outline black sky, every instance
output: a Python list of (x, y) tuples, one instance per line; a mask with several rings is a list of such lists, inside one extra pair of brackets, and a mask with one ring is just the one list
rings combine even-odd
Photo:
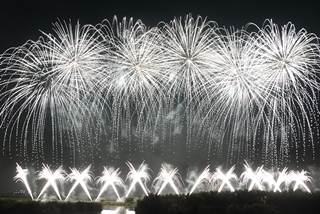
[[(309, 32), (315, 33), (320, 37), (320, 4), (315, 1), (299, 1), (299, 4), (292, 1), (286, 1), (274, 0), (264, 1), (250, 0), (246, 1), (234, 0), (224, 0), (218, 1), (210, 0), (204, 1), (200, 0), (188, 1), (168, 1), (164, 0), (152, 1), (126, 1), (116, 0), (112, 1), (106, 0), (97, 1), (91, 0), (86, 1), (82, 0), (54, 0), (50, 1), (46, 0), (0, 0), (0, 53), (11, 47), (20, 46), (29, 39), (36, 40), (41, 34), (39, 30), (50, 33), (52, 33), (52, 24), (58, 20), (70, 20), (74, 23), (79, 20), (80, 24), (98, 24), (104, 19), (112, 20), (113, 16), (117, 15), (120, 20), (123, 16), (132, 17), (136, 20), (141, 19), (144, 24), (151, 27), (155, 26), (161, 21), (168, 22), (175, 17), (185, 16), (190, 13), (195, 17), (198, 15), (205, 17), (209, 20), (216, 21), (220, 26), (240, 28), (250, 22), (254, 23), (261, 27), (265, 19), (273, 19), (274, 22), (280, 25), (290, 22), (294, 23), (297, 29), (305, 28)], [(0, 192), (9, 191), (15, 189), (12, 178), (15, 174), (15, 161), (6, 156), (0, 156), (0, 170), (5, 173), (0, 173)]]
[(57, 22), (57, 18), (64, 20), (71, 20), (75, 22), (79, 20), (81, 24), (96, 24), (105, 19), (111, 20), (115, 14), (120, 18), (124, 16), (140, 19), (148, 26), (154, 26), (161, 21), (169, 22), (174, 17), (186, 16), (189, 12), (194, 16), (200, 15), (216, 22), (221, 26), (233, 26), (239, 28), (250, 22), (254, 22), (260, 27), (265, 19), (273, 19), (275, 23), (282, 25), (290, 21), (296, 25), (297, 29), (306, 28), (308, 32), (320, 33), (319, 18), (320, 5), (315, 1), (298, 1), (301, 3), (296, 3), (293, 1), (259, 1), (251, 0), (245, 1), (233, 0), (211, 1), (147, 1), (88, 1), (80, 0), (76, 1), (72, 0), (65, 1), (61, 0), (50, 1), (36, 0), (0, 0), (0, 52), (10, 47), (20, 45), (29, 39), (37, 39), (40, 35), (39, 30), (50, 31), (52, 27), (51, 23)]

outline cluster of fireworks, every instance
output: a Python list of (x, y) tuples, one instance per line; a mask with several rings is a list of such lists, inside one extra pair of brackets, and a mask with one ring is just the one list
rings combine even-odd
[[(215, 172), (211, 173), (208, 165), (198, 177), (188, 182), (192, 190), (187, 189), (181, 190), (183, 182), (177, 168), (168, 167), (168, 165), (162, 165), (159, 173), (152, 183), (151, 189), (158, 194), (161, 194), (165, 187), (170, 186), (173, 191), (177, 194), (184, 193), (192, 194), (196, 189), (204, 191), (216, 191), (221, 192), (222, 190), (235, 191), (235, 189), (246, 188), (249, 192), (253, 189), (275, 191), (289, 190), (293, 185), (293, 191), (299, 188), (311, 192), (305, 182), (310, 182), (312, 178), (308, 174), (306, 170), (296, 171), (291, 171), (287, 172), (287, 168), (277, 172), (271, 173), (263, 169), (263, 166), (257, 168), (255, 171), (247, 164), (244, 164), (245, 170), (239, 178), (234, 172), (235, 166), (231, 167), (225, 174), (218, 167)], [(121, 178), (119, 168), (115, 170), (112, 168), (104, 167), (102, 175), (95, 178), (90, 170), (90, 165), (84, 170), (80, 172), (74, 168), (70, 168), (71, 173), (69, 174), (60, 167), (53, 172), (47, 165), (43, 165), (42, 170), (38, 172), (38, 179), (45, 179), (47, 182), (38, 196), (37, 201), (51, 185), (57, 195), (62, 201), (57, 184), (58, 181), (74, 181), (73, 185), (65, 199), (68, 200), (71, 194), (79, 184), (80, 184), (89, 199), (92, 200), (87, 186), (90, 182), (102, 186), (96, 200), (97, 202), (110, 186), (119, 200), (124, 200), (120, 196), (117, 187), (122, 188), (126, 194), (127, 198), (133, 191), (138, 183), (146, 196), (150, 191), (147, 186), (147, 182), (150, 182), (151, 177), (149, 173), (150, 170), (147, 165), (143, 162), (137, 170), (134, 167), (130, 162), (126, 162), (130, 170), (126, 179), (130, 179), (130, 188), (126, 189), (125, 183)], [(27, 180), (28, 170), (21, 168), (17, 163), (17, 175), (13, 178), (24, 183), (32, 199), (34, 198)]]
[[(0, 84), (0, 126), (5, 129), (5, 138), (11, 140), (15, 138), (21, 150), (20, 154), (27, 155), (26, 149), (29, 145), (33, 155), (38, 155), (37, 160), (44, 158), (45, 127), (51, 127), (51, 135), (53, 158), (62, 158), (64, 144), (69, 144), (74, 155), (99, 146), (106, 135), (108, 147), (118, 151), (122, 141), (132, 143), (132, 136), (138, 137), (140, 150), (144, 149), (148, 143), (158, 140), (164, 144), (166, 139), (181, 132), (178, 127), (183, 123), (186, 128), (186, 146), (190, 149), (208, 145), (208, 152), (221, 157), (224, 147), (228, 150), (227, 158), (232, 159), (238, 150), (238, 160), (249, 159), (253, 161), (256, 155), (263, 156), (265, 164), (270, 163), (275, 166), (289, 160), (291, 147), (295, 147), (297, 156), (299, 144), (303, 147), (301, 156), (305, 155), (307, 147), (311, 147), (313, 157), (315, 138), (319, 139), (319, 111), (318, 107), (320, 50), (317, 36), (302, 29), (297, 31), (291, 22), (281, 27), (267, 19), (261, 28), (252, 23), (238, 30), (219, 27), (215, 22), (189, 16), (184, 19), (176, 18), (169, 23), (160, 22), (156, 27), (148, 28), (139, 20), (135, 22), (131, 19), (119, 21), (115, 17), (112, 23), (106, 20), (96, 25), (74, 26), (61, 22), (54, 24), (54, 34), (43, 32), (40, 38), (34, 42), (30, 40), (21, 46), (9, 49), (0, 56), (1, 79)], [(262, 148), (258, 150), (258, 141)], [(174, 113), (181, 110), (180, 115)]]

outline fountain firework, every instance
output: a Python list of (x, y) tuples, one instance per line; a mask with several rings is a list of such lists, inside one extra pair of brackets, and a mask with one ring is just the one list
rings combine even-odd
[(210, 168), (209, 170), (210, 165), (208, 165), (200, 175), (194, 184), (190, 192), (191, 195), (196, 188), (197, 188), (200, 183), (205, 182), (210, 182), (212, 176), (210, 172)]
[(64, 181), (65, 177), (64, 175), (66, 171), (62, 170), (62, 166), (61, 166), (56, 170), (53, 173), (52, 169), (51, 171), (48, 165), (43, 164), (42, 170), (38, 172), (38, 179), (46, 179), (47, 181), (47, 183), (45, 185), (37, 198), (37, 200), (38, 200), (48, 187), (51, 185), (58, 196), (60, 200), (62, 200), (57, 186), (56, 180)]
[(34, 200), (29, 184), (27, 180), (28, 170), (29, 169), (22, 169), (21, 166), (20, 167), (18, 163), (16, 163), (16, 170), (17, 174), (18, 175), (14, 176), (14, 179), (17, 183), (17, 181), (21, 181), (25, 186), (26, 187), (29, 194), (32, 199), (33, 200)]
[(218, 190), (218, 192), (222, 192), (221, 191), (224, 186), (226, 184), (233, 193), (234, 189), (231, 184), (230, 181), (232, 180), (236, 180), (238, 179), (236, 174), (234, 173), (233, 172), (235, 168), (235, 166), (232, 166), (226, 174), (222, 173), (220, 169), (218, 168), (216, 168), (216, 172), (214, 173), (213, 174), (211, 179), (212, 184), (214, 184), (217, 180), (221, 180), (222, 182)]
[(89, 181), (89, 182), (93, 180), (93, 176), (90, 170), (91, 166), (90, 164), (86, 169), (81, 172), (80, 172), (75, 168), (70, 168), (71, 172), (67, 177), (66, 179), (70, 181), (76, 180), (75, 181), (75, 182), (71, 189), (70, 190), (66, 198), (65, 197), (65, 201), (67, 201), (70, 195), (79, 184), (80, 184), (87, 195), (91, 201), (92, 201), (91, 197), (86, 185), (86, 182)]
[(305, 182), (310, 181), (311, 181), (311, 177), (309, 176), (307, 171), (303, 170), (300, 171), (302, 172), (296, 171), (297, 172), (292, 171), (289, 173), (292, 181), (295, 182), (295, 187), (294, 185), (293, 191), (295, 191), (299, 186), (300, 185), (304, 187), (310, 194), (311, 192), (307, 186), (306, 187)]
[(287, 170), (289, 168), (285, 167), (281, 172), (277, 172), (278, 176), (276, 181), (272, 178), (271, 177), (272, 181), (271, 181), (274, 185), (274, 192), (278, 191), (281, 192), (281, 191), (280, 187), (282, 183), (285, 183), (286, 186), (289, 182)]
[(99, 177), (98, 178), (96, 182), (98, 184), (103, 184), (103, 186), (100, 191), (96, 199), (96, 201), (98, 201), (102, 193), (106, 190), (109, 185), (111, 185), (119, 200), (121, 200), (118, 192), (116, 186), (120, 186), (124, 187), (124, 183), (122, 179), (119, 176), (120, 172), (118, 167), (115, 171), (113, 168), (110, 168), (104, 167), (104, 171), (102, 173), (103, 175)]
[(126, 195), (127, 198), (135, 186), (136, 183), (138, 182), (146, 195), (148, 196), (148, 192), (146, 188), (146, 182), (149, 181), (150, 181), (150, 175), (148, 172), (148, 170), (150, 170), (147, 165), (148, 164), (144, 164), (144, 160), (136, 171), (134, 167), (130, 162), (126, 162), (126, 163), (130, 170), (128, 174), (126, 179), (130, 179), (131, 180), (131, 184), (128, 191)]
[(264, 180), (265, 171), (263, 170), (263, 166), (258, 167), (254, 173), (253, 171), (247, 162), (244, 165), (246, 170), (241, 174), (240, 179), (242, 179), (242, 182), (246, 183), (250, 180), (251, 180), (250, 187), (249, 185), (248, 191), (251, 191), (255, 185), (256, 185), (259, 190), (263, 190), (262, 183)]
[[(224, 174), (220, 168), (216, 168), (215, 173), (211, 173), (208, 165), (199, 176), (189, 192), (190, 195), (198, 188), (201, 182), (205, 182), (207, 186), (201, 191), (216, 191), (220, 193), (226, 185), (230, 191), (245, 187), (250, 191), (255, 188), (268, 191), (281, 192), (290, 188), (295, 191), (299, 188), (306, 191), (311, 192), (305, 182), (311, 182), (312, 178), (306, 170), (296, 171), (292, 170), (287, 174), (287, 168), (277, 172), (267, 171), (261, 166), (254, 171), (247, 162), (244, 164), (245, 170), (241, 175), (239, 181), (237, 176), (234, 172), (235, 166), (232, 167)], [(151, 187), (158, 195), (162, 193), (165, 187), (169, 184), (176, 194), (180, 194), (178, 189), (183, 182), (182, 178), (177, 169), (168, 164), (163, 164), (158, 174), (152, 183)], [(115, 170), (111, 167), (105, 167), (101, 176), (96, 177), (96, 184), (101, 184), (101, 188), (96, 198), (96, 202), (110, 185), (116, 194), (119, 200), (121, 200), (117, 187), (124, 187), (124, 183), (120, 176), (119, 167)], [(126, 162), (130, 171), (126, 177), (132, 182), (125, 196), (127, 198), (138, 182), (146, 195), (148, 197), (147, 181), (150, 181), (151, 178), (148, 172), (150, 170), (143, 161), (137, 171), (130, 162)], [(48, 181), (37, 198), (38, 200), (50, 184), (54, 189), (60, 200), (62, 200), (59, 191), (57, 187), (56, 180), (63, 180), (65, 172), (61, 166), (53, 172), (48, 165), (44, 164), (42, 170), (38, 172), (38, 179), (45, 179)], [(71, 188), (65, 200), (69, 199), (70, 195), (79, 183), (91, 201), (91, 199), (86, 182), (93, 180), (93, 176), (90, 170), (90, 165), (86, 169), (81, 172), (74, 168), (70, 168), (71, 172), (66, 178), (68, 180), (75, 180), (74, 184)], [(22, 181), (25, 185), (30, 195), (33, 199), (30, 188), (27, 181), (28, 169), (22, 169), (17, 163), (17, 175), (13, 178), (18, 181)], [(231, 181), (237, 181), (232, 184)], [(285, 186), (281, 186), (284, 182)], [(220, 186), (217, 188), (214, 186)]]
[(175, 192), (177, 194), (179, 194), (179, 192), (177, 188), (177, 186), (180, 186), (182, 180), (177, 168), (172, 169), (172, 167), (166, 164), (164, 165), (162, 165), (162, 166), (159, 173), (153, 182), (155, 186), (157, 186), (161, 185), (161, 186), (157, 194), (160, 195), (163, 190), (168, 183), (169, 183), (172, 188)]

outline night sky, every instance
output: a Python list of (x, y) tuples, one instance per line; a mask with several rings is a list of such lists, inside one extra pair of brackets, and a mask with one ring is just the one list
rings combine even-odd
[[(78, 20), (81, 25), (88, 24), (96, 25), (105, 19), (111, 21), (115, 14), (120, 20), (123, 16), (135, 18), (134, 20), (141, 19), (144, 24), (151, 27), (156, 26), (161, 20), (167, 23), (175, 17), (184, 17), (188, 14), (192, 14), (194, 18), (198, 15), (217, 22), (219, 26), (241, 28), (251, 21), (261, 27), (266, 19), (271, 19), (280, 26), (288, 22), (292, 22), (298, 30), (304, 28), (308, 31), (316, 34), (320, 37), (320, 6), (314, 1), (299, 1), (302, 3), (296, 4), (292, 1), (256, 1), (252, 0), (244, 1), (235, 0), (209, 1), (168, 1), (164, 0), (158, 1), (112, 1), (56, 0), (52, 1), (36, 0), (0, 0), (0, 53), (11, 47), (20, 46), (28, 40), (37, 40), (41, 34), (40, 30), (49, 33), (53, 33), (52, 24), (58, 21), (58, 19), (67, 21), (71, 20), (74, 25)], [(12, 191), (22, 187), (21, 183), (15, 185), (12, 178), (15, 174), (15, 165), (16, 159), (6, 154), (0, 156), (0, 192)], [(114, 167), (121, 167), (123, 178), (126, 174), (127, 166), (123, 163), (127, 160), (125, 158)], [(158, 156), (150, 152), (145, 157), (147, 164), (149, 158), (152, 163), (157, 162)], [(175, 163), (183, 168), (188, 168), (186, 160), (180, 159)], [(316, 163), (313, 162), (307, 163), (316, 167), (320, 167), (319, 157)], [(160, 165), (154, 169), (154, 178)], [(206, 165), (198, 163), (202, 170)], [(99, 164), (106, 165), (103, 158)], [(177, 148), (177, 150), (183, 152), (184, 148)], [(142, 161), (138, 157), (136, 164)], [(101, 171), (98, 171), (94, 174), (99, 175)], [(183, 140), (178, 138), (176, 141)], [(319, 150), (319, 144), (316, 148)], [(316, 152), (316, 157), (319, 156)]]

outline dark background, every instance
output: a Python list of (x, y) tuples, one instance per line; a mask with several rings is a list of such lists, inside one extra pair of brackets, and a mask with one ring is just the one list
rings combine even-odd
[[(47, 1), (45, 0), (0, 0), (0, 53), (11, 47), (19, 46), (28, 40), (37, 40), (41, 33), (39, 30), (49, 33), (53, 33), (52, 26), (58, 19), (67, 21), (70, 20), (75, 24), (78, 20), (81, 25), (88, 24), (98, 24), (104, 19), (111, 21), (115, 14), (120, 19), (125, 16), (134, 18), (134, 20), (141, 19), (144, 24), (151, 27), (155, 26), (161, 21), (168, 22), (175, 17), (184, 17), (190, 13), (195, 17), (198, 15), (205, 17), (209, 20), (216, 21), (220, 26), (240, 28), (250, 22), (254, 23), (261, 27), (266, 19), (271, 19), (280, 26), (289, 22), (295, 24), (297, 30), (304, 28), (309, 32), (320, 35), (320, 7), (317, 1), (299, 1), (299, 4), (292, 1), (256, 1), (252, 0), (246, 1), (233, 0), (211, 1), (130, 1), (108, 1), (60, 0)], [(21, 183), (15, 185), (12, 178), (15, 174), (15, 165), (16, 159), (5, 154), (0, 156), (0, 192), (11, 191), (22, 187)], [(319, 163), (309, 163), (315, 167), (319, 167)], [(123, 159), (121, 167), (126, 167)], [(125, 177), (125, 169), (123, 169), (122, 177)], [(179, 163), (183, 164), (185, 160), (180, 160)], [(154, 174), (158, 173), (156, 168)], [(202, 169), (206, 166), (201, 166), (201, 171)], [(150, 154), (151, 158), (154, 154)]]
[(235, 0), (209, 1), (123, 1), (88, 1), (80, 0), (76, 1), (70, 0), (66, 1), (60, 0), (51, 1), (33, 0), (0, 0), (0, 51), (2, 52), (7, 48), (20, 45), (29, 39), (38, 39), (40, 30), (47, 32), (52, 28), (51, 23), (57, 22), (57, 18), (64, 20), (71, 20), (75, 23), (78, 19), (81, 24), (96, 24), (105, 19), (111, 20), (115, 14), (120, 18), (124, 16), (140, 19), (148, 26), (154, 26), (161, 21), (168, 22), (175, 17), (185, 16), (190, 13), (194, 16), (200, 15), (216, 22), (221, 26), (233, 26), (239, 28), (250, 22), (254, 22), (260, 27), (265, 19), (272, 19), (280, 25), (290, 22), (294, 23), (297, 29), (305, 28), (309, 32), (317, 33), (320, 31), (319, 22), (319, 4), (315, 1), (287, 1), (256, 1), (252, 0), (244, 1)]

